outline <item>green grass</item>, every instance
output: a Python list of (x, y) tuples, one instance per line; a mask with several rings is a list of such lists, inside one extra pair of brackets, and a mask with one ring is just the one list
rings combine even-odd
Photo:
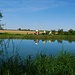
[(33, 56), (29, 56), (25, 58), (23, 58), (20, 56), (19, 55), (13, 56), (7, 59), (1, 59), (0, 57), (0, 75), (75, 75), (75, 55), (71, 53), (67, 52), (64, 52), (62, 51), (57, 55), (56, 56), (43, 54), (37, 54), (34, 58)]
[(0, 33), (0, 38), (4, 39), (2, 38), (7, 39), (13, 39), (11, 38), (16, 39), (40, 39), (38, 40), (42, 39), (43, 40), (48, 39), (52, 39), (59, 40), (57, 39), (64, 40), (75, 40), (75, 35), (38, 35), (28, 34), (30, 35), (24, 34), (14, 34), (4, 33)]

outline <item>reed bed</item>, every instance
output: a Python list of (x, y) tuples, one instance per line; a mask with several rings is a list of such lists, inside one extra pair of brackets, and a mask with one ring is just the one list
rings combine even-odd
[(71, 53), (67, 52), (64, 52), (62, 51), (57, 55), (56, 56), (43, 54), (38, 54), (34, 57), (35, 56), (30, 56), (30, 55), (24, 58), (18, 55), (10, 57), (7, 59), (0, 58), (0, 75), (75, 75), (75, 55)]

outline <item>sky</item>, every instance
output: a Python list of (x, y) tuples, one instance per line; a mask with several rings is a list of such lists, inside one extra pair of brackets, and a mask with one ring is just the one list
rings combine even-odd
[(17, 28), (26, 29), (32, 29), (37, 30), (35, 29), (42, 30), (56, 30), (61, 29), (65, 30), (74, 29), (75, 31), (75, 0), (0, 0), (0, 11), (2, 12), (3, 18), (1, 19), (2, 21), (0, 22), (5, 24), (4, 29), (19, 29)]

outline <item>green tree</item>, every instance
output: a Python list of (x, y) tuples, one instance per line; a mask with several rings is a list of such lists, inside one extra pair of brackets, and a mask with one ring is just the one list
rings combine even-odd
[(1, 11), (0, 14), (0, 18), (2, 18), (3, 17)]
[(58, 29), (58, 34), (62, 34), (60, 35), (64, 34), (63, 29)]
[(47, 36), (48, 35), (50, 31), (46, 31)]
[(17, 29), (20, 30), (21, 30), (21, 28)]
[(68, 35), (68, 32), (66, 31), (64, 31), (64, 35)]
[[(5, 24), (2, 24), (0, 23), (0, 30), (2, 30), (4, 25)], [(3, 16), (0, 10), (0, 20), (1, 22), (1, 19)]]
[(51, 30), (52, 34), (55, 34), (56, 30)]
[(73, 35), (74, 34), (74, 30), (73, 29), (69, 29), (68, 32), (69, 35)]

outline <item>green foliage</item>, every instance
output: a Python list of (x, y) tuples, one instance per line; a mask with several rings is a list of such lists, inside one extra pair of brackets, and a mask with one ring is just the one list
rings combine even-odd
[[(4, 25), (5, 24), (1, 24), (0, 22), (0, 30), (2, 30)], [(1, 11), (0, 14), (0, 18), (2, 18), (3, 17)], [(0, 21), (1, 21), (1, 20), (0, 19)]]
[(42, 35), (45, 35), (45, 33), (42, 33)]
[(46, 31), (46, 35), (49, 35), (49, 32), (51, 31)]
[(75, 35), (75, 31), (73, 29), (69, 29), (68, 31), (68, 35)]
[(64, 35), (68, 35), (68, 32), (66, 31), (64, 31)]
[(42, 54), (35, 55), (37, 56), (33, 58), (33, 57), (29, 55), (27, 58), (23, 58), (18, 55), (10, 57), (9, 58), (5, 60), (6, 59), (1, 59), (0, 57), (0, 75), (75, 75), (75, 55), (68, 52), (61, 51), (57, 56)]
[(0, 18), (2, 18), (3, 17), (1, 11), (0, 14)]
[(55, 34), (56, 30), (51, 30), (52, 34), (56, 35)]
[(17, 29), (20, 30), (21, 30), (21, 28)]
[(63, 29), (58, 29), (58, 34), (62, 34), (60, 35), (64, 34), (63, 31)]

